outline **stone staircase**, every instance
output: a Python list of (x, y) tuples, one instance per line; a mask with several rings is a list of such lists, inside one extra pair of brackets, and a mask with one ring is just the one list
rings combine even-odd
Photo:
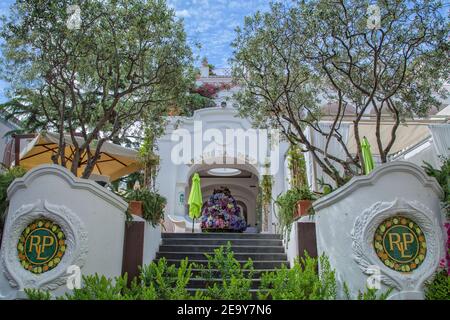
[[(162, 233), (162, 243), (156, 256), (157, 260), (164, 257), (170, 264), (179, 265), (181, 260), (188, 258), (190, 262), (194, 262), (198, 264), (206, 264), (207, 260), (204, 253), (212, 254), (215, 249), (221, 246), (226, 246), (229, 241), (235, 257), (243, 265), (251, 257), (255, 271), (253, 276), (252, 291), (256, 291), (259, 286), (261, 272), (272, 271), (284, 264), (288, 265), (287, 256), (280, 236), (273, 234), (220, 233)], [(204, 289), (208, 286), (208, 281), (195, 277), (200, 274), (200, 270), (194, 270), (187, 290), (192, 291)], [(220, 282), (220, 278), (212, 280)]]

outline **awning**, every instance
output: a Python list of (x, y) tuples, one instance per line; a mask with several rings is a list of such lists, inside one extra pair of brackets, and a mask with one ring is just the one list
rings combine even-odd
[[(396, 131), (396, 139), (389, 153), (396, 153), (415, 145), (430, 137), (431, 133), (426, 125), (422, 124), (401, 124)], [(378, 155), (378, 146), (376, 136), (376, 131), (375, 122), (371, 123), (362, 123), (358, 125), (360, 139), (366, 136), (372, 148), (372, 152), (374, 155)], [(393, 124), (381, 124), (380, 135), (383, 147), (386, 147), (390, 140), (391, 135), (391, 131)], [(354, 125), (352, 124), (349, 129), (349, 135), (347, 147), (350, 153), (356, 154), (357, 148), (354, 132)]]
[[(102, 146), (100, 158), (97, 162), (92, 173), (94, 175), (108, 177), (110, 181), (114, 181), (119, 178), (140, 170), (142, 166), (138, 159), (138, 151), (123, 147), (106, 141)], [(59, 153), (59, 134), (45, 132), (38, 135), (32, 140), (20, 154), (20, 165), (26, 169), (30, 169), (41, 164), (53, 163), (51, 158), (53, 154)], [(74, 147), (70, 135), (65, 135), (65, 144), (66, 142), (65, 155), (68, 169), (70, 169), (74, 152)], [(78, 170), (78, 177), (82, 174), (86, 165), (87, 159), (87, 155), (85, 152), (80, 159), (81, 164)], [(76, 137), (78, 143), (81, 145), (85, 140), (81, 137)], [(91, 153), (95, 152), (95, 140), (91, 145)]]

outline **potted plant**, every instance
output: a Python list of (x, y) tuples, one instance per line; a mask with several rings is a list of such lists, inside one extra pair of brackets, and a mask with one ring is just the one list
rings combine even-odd
[(166, 199), (159, 194), (148, 189), (147, 188), (141, 189), (136, 188), (136, 189), (130, 191), (124, 196), (129, 203), (129, 213), (137, 215), (142, 217), (154, 227), (161, 224), (164, 219), (164, 208), (166, 204)]
[[(290, 232), (292, 224), (296, 218), (302, 215), (306, 215), (311, 207), (312, 200), (315, 200), (315, 195), (305, 186), (300, 187), (296, 187), (288, 190), (283, 194), (279, 195), (276, 200), (275, 203), (278, 209), (277, 212), (277, 216), (281, 232), (286, 239)], [(305, 206), (305, 202), (301, 201), (307, 201)], [(299, 211), (299, 206), (301, 210)]]
[(312, 206), (312, 202), (317, 199), (316, 198), (316, 197), (310, 190), (307, 186), (303, 186), (299, 188), (296, 188), (296, 193), (299, 199), (296, 204), (296, 210), (294, 214), (294, 219), (298, 217), (304, 216), (309, 214)]
[(140, 217), (143, 217), (143, 201), (131, 200), (130, 199), (128, 209), (129, 213)]

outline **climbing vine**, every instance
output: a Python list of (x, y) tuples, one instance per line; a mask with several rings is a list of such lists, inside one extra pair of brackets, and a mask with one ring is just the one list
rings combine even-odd
[(139, 158), (143, 165), (143, 171), (144, 177), (143, 179), (145, 187), (153, 187), (153, 181), (156, 175), (157, 171), (157, 166), (159, 163), (159, 157), (154, 153), (155, 136), (154, 132), (148, 127), (144, 131), (144, 137), (143, 142), (139, 151)]
[(299, 188), (307, 184), (306, 177), (306, 168), (305, 159), (303, 154), (298, 146), (291, 145), (288, 152), (288, 167), (290, 171), (291, 175), (291, 179), (290, 181), (291, 187), (295, 188)]
[[(263, 175), (262, 174), (261, 185), (261, 205), (263, 218), (262, 225), (263, 231), (267, 231), (268, 229), (270, 210), (271, 203), (272, 199), (272, 193), (273, 179), (272, 175), (267, 174)], [(268, 169), (270, 165), (266, 163), (265, 168)]]

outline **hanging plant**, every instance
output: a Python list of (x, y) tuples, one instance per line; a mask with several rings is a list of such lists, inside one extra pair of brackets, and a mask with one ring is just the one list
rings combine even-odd
[(302, 201), (306, 201), (311, 203), (316, 197), (309, 189), (306, 185), (302, 187), (298, 187), (287, 190), (285, 193), (279, 195), (276, 200), (275, 204), (277, 208), (277, 215), (280, 231), (284, 238), (288, 240), (291, 231), (292, 225), (296, 218), (311, 211), (310, 206), (303, 212), (299, 212), (301, 209), (299, 205)]

